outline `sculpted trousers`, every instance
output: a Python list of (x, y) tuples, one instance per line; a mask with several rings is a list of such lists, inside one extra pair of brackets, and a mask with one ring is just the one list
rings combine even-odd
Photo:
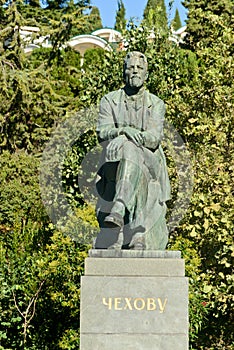
[(124, 204), (125, 208), (130, 212), (137, 204), (137, 194), (139, 190), (142, 192), (143, 200), (146, 201), (147, 189), (143, 188), (139, 189), (139, 185), (141, 177), (145, 176), (144, 171), (144, 165), (143, 150), (130, 141), (126, 141), (123, 145), (121, 149), (121, 157), (118, 163), (117, 168), (115, 182), (115, 193), (113, 201), (114, 205), (113, 211), (116, 207), (115, 203), (119, 202)]

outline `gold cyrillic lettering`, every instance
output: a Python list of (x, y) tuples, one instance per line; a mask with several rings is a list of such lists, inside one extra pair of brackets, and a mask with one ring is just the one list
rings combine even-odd
[[(117, 297), (113, 298), (109, 297), (110, 298), (102, 298), (103, 305), (107, 306), (109, 311), (113, 309), (118, 311), (125, 310), (130, 310), (132, 311), (134, 309), (140, 311), (145, 309), (148, 311), (154, 311), (158, 309), (160, 313), (164, 313), (168, 301), (167, 297), (163, 302), (161, 298), (136, 298), (134, 299), (130, 297), (120, 298), (122, 297)], [(158, 306), (157, 304), (158, 301)]]
[(121, 305), (121, 299), (123, 298), (114, 298), (114, 309), (117, 310), (122, 310), (123, 308), (118, 306), (120, 303)]
[(112, 298), (108, 298), (108, 302), (106, 302), (106, 298), (103, 298), (102, 300), (104, 305), (109, 307), (108, 308), (110, 311), (112, 308)]
[(156, 300), (153, 298), (147, 298), (147, 310), (149, 311), (153, 311), (157, 309)]
[[(145, 300), (142, 298), (136, 298), (134, 301), (134, 307), (136, 310), (140, 310), (139, 311), (144, 309), (145, 307)], [(139, 302), (141, 302), (141, 306), (138, 306)]]
[(167, 299), (168, 301), (167, 297), (164, 301), (164, 302), (163, 304), (161, 298), (158, 298), (158, 302), (160, 310), (160, 313), (163, 313), (165, 311), (165, 307), (167, 303)]
[(130, 310), (134, 310), (132, 309), (131, 300), (133, 298), (125, 298), (125, 302), (126, 302), (124, 309), (124, 310), (129, 309)]

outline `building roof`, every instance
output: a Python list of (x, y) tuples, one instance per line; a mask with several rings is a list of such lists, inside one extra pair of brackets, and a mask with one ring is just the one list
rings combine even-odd
[(87, 49), (100, 48), (104, 49), (108, 51), (112, 51), (112, 49), (106, 40), (97, 36), (91, 34), (89, 35), (79, 35), (74, 37), (67, 42), (68, 45), (74, 49), (80, 52), (80, 53), (82, 57)]

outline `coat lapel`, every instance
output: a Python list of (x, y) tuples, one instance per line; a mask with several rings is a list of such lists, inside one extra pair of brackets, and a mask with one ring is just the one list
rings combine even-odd
[[(124, 119), (124, 113), (121, 113), (125, 99), (125, 93), (123, 89), (119, 89), (119, 90), (113, 92), (112, 97), (113, 107), (113, 111), (115, 116), (115, 120), (118, 124), (119, 125), (125, 125), (126, 121)], [(143, 131), (147, 129), (148, 119), (149, 119), (151, 115), (152, 107), (153, 102), (149, 93), (146, 89), (144, 92), (143, 99), (142, 118), (143, 124), (142, 122), (143, 127)], [(142, 106), (141, 105), (140, 105), (136, 107), (138, 107), (139, 110)]]
[(150, 118), (152, 109), (152, 101), (150, 97), (150, 95), (148, 91), (144, 91), (143, 102), (144, 107), (143, 107), (142, 111), (143, 115), (142, 114), (143, 126), (143, 130), (147, 130), (148, 119)]

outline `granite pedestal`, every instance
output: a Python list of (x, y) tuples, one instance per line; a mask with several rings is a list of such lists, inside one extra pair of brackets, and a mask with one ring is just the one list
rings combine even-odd
[(180, 256), (180, 252), (174, 251), (141, 251), (91, 250), (88, 257), (85, 261), (85, 274), (82, 278), (81, 285), (81, 341), (80, 350), (188, 350), (188, 280), (184, 275), (184, 261)]

